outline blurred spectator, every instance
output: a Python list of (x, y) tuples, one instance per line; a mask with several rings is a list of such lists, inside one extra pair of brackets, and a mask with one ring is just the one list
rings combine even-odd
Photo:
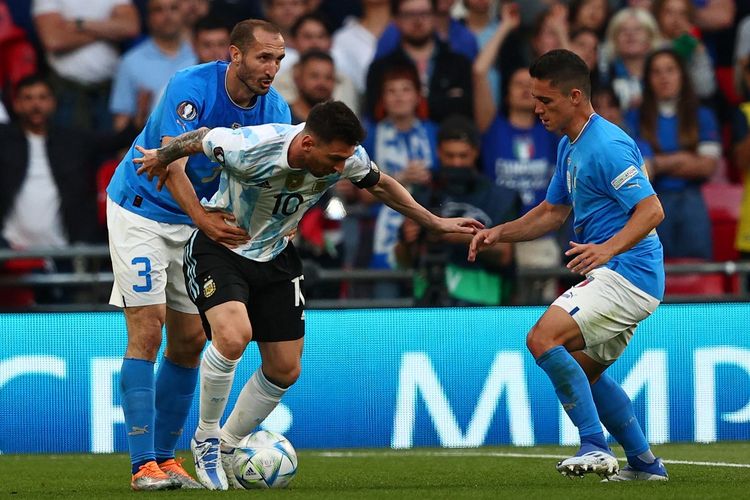
[(139, 34), (140, 26), (137, 10), (129, 0), (33, 0), (34, 20), (51, 69), (51, 81), (57, 97), (57, 109), (55, 120), (60, 125), (97, 130), (111, 130), (112, 120), (109, 111), (109, 102), (111, 82), (119, 63), (118, 43), (135, 37)]
[(193, 32), (193, 48), (199, 64), (210, 62), (218, 60), (225, 61), (229, 61), (229, 51), (231, 27), (224, 21), (218, 17), (208, 16), (196, 22)]
[(181, 16), (182, 20), (183, 38), (188, 41), (192, 41), (195, 34), (195, 26), (198, 21), (209, 15), (211, 4), (211, 0), (180, 0)]
[[(437, 38), (448, 45), (453, 52), (460, 54), (473, 61), (477, 55), (479, 50), (476, 38), (462, 23), (451, 17), (451, 9), (456, 0), (431, 0), (433, 16), (432, 20)], [(374, 58), (377, 59), (386, 56), (398, 48), (402, 34), (397, 22), (388, 25), (379, 40)], [(401, 7), (397, 4), (402, 4), (405, 0), (393, 0), (391, 4), (391, 14), (396, 20), (396, 13)], [(406, 12), (420, 12), (416, 10), (411, 11), (407, 8)]]
[(184, 13), (180, 6), (181, 0), (149, 0), (147, 19), (150, 36), (124, 54), (115, 78), (110, 101), (110, 110), (114, 116), (113, 123), (115, 130), (121, 130), (134, 116), (137, 110), (139, 94), (149, 96), (153, 106), (157, 101), (169, 80), (176, 71), (198, 63), (190, 42), (183, 38)]
[[(303, 54), (310, 51), (317, 51), (330, 54), (332, 45), (331, 30), (325, 18), (318, 14), (306, 14), (299, 18), (292, 28), (292, 41), (298, 50), (286, 55), (281, 66), (286, 71), (280, 71), (274, 82), (274, 87), (280, 92), (287, 102), (295, 102), (298, 97), (296, 84), (295, 67)], [(347, 104), (355, 113), (359, 114), (361, 97), (356, 90), (352, 81), (344, 74), (338, 71), (334, 63), (334, 87), (333, 98)]]
[(579, 28), (571, 33), (570, 38), (570, 49), (585, 61), (590, 71), (590, 76), (592, 85), (598, 85), (600, 82), (599, 69), (599, 39), (596, 32), (588, 28)]
[(739, 222), (736, 239), (736, 247), (744, 260), (750, 260), (750, 61), (746, 61), (742, 69), (741, 76), (745, 91), (743, 95), (745, 100), (735, 111), (732, 133), (734, 149), (733, 153), (735, 164), (743, 171), (744, 188)]
[(695, 13), (695, 8), (691, 0), (654, 0), (652, 11), (664, 38), (670, 45), (684, 60), (690, 75), (695, 92), (700, 99), (710, 98), (714, 94), (716, 86), (713, 64), (705, 46), (699, 38), (699, 32), (694, 25)]
[[(35, 73), (37, 69), (37, 60), (34, 48), (29, 41), (26, 32), (14, 23), (9, 11), (8, 6), (4, 0), (0, 0), (0, 100), (12, 101), (11, 91), (20, 79)], [(7, 122), (7, 113), (5, 113), (5, 122)]]
[(600, 75), (603, 81), (610, 83), (616, 92), (624, 110), (638, 107), (642, 99), (643, 77), (646, 59), (649, 53), (661, 44), (661, 38), (658, 26), (656, 21), (649, 11), (639, 8), (626, 8), (616, 13), (612, 18), (607, 29), (606, 40), (603, 50)]
[(454, 113), (472, 116), (473, 110), (471, 62), (463, 56), (454, 52), (437, 37), (432, 0), (396, 0), (394, 15), (396, 25), (401, 35), (398, 48), (385, 57), (375, 60), (368, 69), (365, 114), (370, 117), (375, 116), (375, 106), (378, 100), (378, 94), (382, 87), (382, 77), (387, 68), (406, 64), (413, 65), (418, 72), (422, 95), (427, 98), (430, 119), (437, 122)]
[(379, 38), (390, 20), (390, 7), (389, 0), (362, 0), (363, 13), (360, 18), (351, 17), (346, 19), (343, 27), (333, 34), (332, 52), (337, 68), (348, 76), (353, 82), (359, 94), (364, 96), (367, 72), (374, 56), (378, 38)]
[(551, 50), (558, 49), (570, 49), (569, 32), (569, 28), (567, 20), (567, 10), (565, 6), (558, 3), (555, 3), (548, 9), (538, 15), (533, 27), (531, 42), (530, 47), (532, 51), (529, 58), (529, 62), (539, 56)]
[[(464, 0), (464, 4), (466, 11), (466, 15), (464, 19), (464, 24), (474, 35), (477, 41), (480, 51), (488, 44), (492, 42), (493, 36), (498, 30), (500, 23), (496, 16), (496, 1), (486, 0)], [(492, 96), (495, 106), (499, 105), (500, 96), (501, 92), (500, 87), (500, 71), (494, 62), (497, 57), (495, 57), (486, 75), (490, 85)], [(511, 6), (515, 10), (516, 16), (520, 20), (518, 13), (518, 6), (514, 4), (506, 3), (506, 5)]]
[(610, 8), (608, 0), (571, 0), (569, 4), (568, 16), (570, 32), (582, 29), (587, 29), (593, 31), (599, 38), (603, 37), (607, 24), (610, 13)]
[[(525, 213), (545, 199), (547, 188), (555, 167), (558, 138), (544, 128), (534, 112), (535, 103), (531, 93), (531, 78), (527, 68), (520, 68), (511, 73), (508, 81), (505, 112), (497, 115), (482, 138), (482, 165), (484, 174), (498, 185), (518, 193), (520, 200), (519, 210), (513, 219)], [(515, 244), (517, 268), (554, 268), (561, 264), (561, 251), (554, 234), (536, 240)], [(522, 303), (530, 302), (537, 303), (547, 302), (557, 295), (556, 280), (531, 279), (520, 282), (517, 288), (517, 300)]]
[(285, 41), (285, 48), (286, 58), (294, 54), (297, 48), (293, 46), (291, 30), (294, 25), (300, 17), (307, 13), (306, 4), (306, 0), (263, 0), (265, 19), (274, 24), (279, 28)]
[[(425, 305), (499, 305), (509, 303), (513, 282), (512, 266), (513, 262), (512, 245), (507, 243), (496, 245), (482, 258), (471, 264), (466, 259), (469, 237), (446, 238), (444, 242), (434, 240), (413, 221), (406, 219), (400, 231), (396, 254), (401, 267), (417, 267), (421, 279), (415, 280), (415, 296)], [(463, 116), (449, 117), (441, 126), (438, 135), (438, 156), (440, 165), (433, 188), (424, 204), (443, 217), (472, 217), (489, 227), (514, 219), (518, 212), (518, 196), (514, 191), (495, 185), (478, 171), (476, 163), (479, 155), (479, 134), (471, 121)]]
[(292, 115), (292, 124), (297, 124), (306, 121), (311, 108), (315, 105), (332, 99), (335, 83), (335, 72), (333, 59), (329, 54), (321, 51), (312, 50), (304, 53), (294, 69), (294, 80), (297, 91), (297, 98), (289, 103)]
[(734, 51), (734, 74), (737, 93), (744, 97), (750, 90), (745, 81), (744, 75), (747, 65), (750, 60), (750, 16), (747, 16), (738, 23)]
[[(368, 134), (363, 144), (371, 158), (382, 170), (396, 179), (414, 194), (428, 186), (432, 179), (432, 171), (437, 167), (436, 150), (436, 127), (432, 122), (420, 120), (418, 112), (422, 99), (419, 93), (419, 79), (411, 64), (388, 67), (383, 77), (380, 89), (380, 100), (385, 118), (374, 124), (371, 122), (367, 124)], [(379, 212), (374, 233), (373, 255), (372, 268), (394, 268), (393, 248), (397, 240), (398, 230), (403, 221), (403, 215), (384, 205)], [(381, 291), (375, 293), (381, 297), (394, 297), (398, 293), (384, 285)]]
[(111, 154), (119, 148), (127, 146), (137, 133), (132, 125), (116, 136), (97, 134), (81, 129), (56, 127), (49, 122), (55, 111), (56, 102), (49, 82), (37, 76), (31, 76), (19, 81), (12, 106), (19, 121), (8, 125), (0, 125), (0, 192), (0, 220), (2, 224), (2, 244), (15, 249), (64, 246), (70, 243), (104, 241), (103, 228), (97, 223), (95, 171), (103, 155)]
[(703, 182), (711, 176), (717, 167), (722, 153), (717, 120), (711, 110), (700, 106), (682, 58), (671, 49), (661, 49), (651, 54), (647, 60), (645, 70), (643, 104), (640, 109), (631, 111), (628, 117), (632, 131), (650, 145), (654, 152), (652, 164), (653, 184), (664, 208), (665, 218), (658, 229), (666, 258), (693, 257), (707, 259), (712, 258), (712, 244), (710, 220), (700, 187)]
[[(496, 63), (500, 58), (508, 62), (509, 57), (503, 57), (508, 53), (502, 49), (507, 46), (520, 25), (520, 16), (517, 4), (513, 3), (504, 3), (501, 10), (501, 17), (500, 22), (490, 38), (483, 44), (482, 49), (472, 66), (472, 78), (474, 86), (474, 116), (480, 132), (484, 132), (495, 117), (502, 104), (499, 97), (505, 93), (500, 81), (494, 82), (492, 76), (493, 70), (500, 77), (501, 73), (497, 72)], [(519, 66), (505, 68), (503, 71), (509, 73)], [(508, 50), (518, 52), (517, 47), (510, 46)]]
[(695, 8), (695, 21), (698, 28), (705, 32), (721, 30), (731, 27), (735, 20), (736, 7), (735, 0), (693, 0)]

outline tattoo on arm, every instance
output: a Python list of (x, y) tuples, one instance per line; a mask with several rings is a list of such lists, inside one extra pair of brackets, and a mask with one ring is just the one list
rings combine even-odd
[(211, 130), (205, 126), (198, 129), (182, 134), (176, 137), (166, 145), (156, 150), (157, 159), (164, 165), (168, 165), (177, 159), (201, 152), (203, 151), (202, 141), (205, 136)]

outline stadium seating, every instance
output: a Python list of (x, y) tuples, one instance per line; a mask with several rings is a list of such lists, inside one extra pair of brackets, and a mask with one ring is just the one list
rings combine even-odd
[[(722, 273), (716, 273), (702, 274), (696, 273), (694, 274), (667, 274), (665, 282), (665, 295), (720, 295), (726, 293), (727, 289), (727, 277)], [(700, 264), (708, 261), (695, 258), (679, 258), (675, 259), (667, 259), (665, 264)]]
[(735, 246), (735, 238), (743, 189), (741, 185), (709, 182), (703, 185), (702, 190), (703, 196), (707, 206), (712, 225), (713, 248), (714, 260), (719, 261), (737, 260), (739, 256)]

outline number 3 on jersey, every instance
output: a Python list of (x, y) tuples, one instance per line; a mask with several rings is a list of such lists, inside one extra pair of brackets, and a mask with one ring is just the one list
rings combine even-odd
[(145, 257), (134, 257), (131, 262), (132, 265), (140, 267), (138, 270), (138, 276), (145, 278), (145, 283), (141, 285), (133, 285), (133, 290), (136, 292), (147, 292), (151, 290), (152, 286), (152, 282), (150, 274), (151, 270), (151, 263), (149, 258)]
[(298, 193), (282, 193), (275, 196), (276, 201), (271, 215), (275, 215), (280, 212), (287, 217), (297, 212), (304, 200), (303, 196)]

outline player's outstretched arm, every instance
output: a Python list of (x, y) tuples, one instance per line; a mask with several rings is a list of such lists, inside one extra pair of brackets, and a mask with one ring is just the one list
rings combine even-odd
[(440, 233), (458, 233), (473, 234), (484, 227), (482, 223), (470, 218), (442, 218), (433, 214), (416, 202), (409, 192), (397, 181), (388, 175), (381, 172), (379, 181), (375, 186), (369, 187), (368, 191), (384, 203), (393, 209), (412, 219), (424, 227)]
[(148, 180), (151, 181), (154, 177), (158, 177), (157, 190), (161, 190), (169, 174), (169, 165), (177, 160), (194, 154), (203, 152), (202, 141), (205, 135), (211, 130), (205, 126), (198, 129), (188, 132), (175, 137), (162, 147), (157, 149), (146, 149), (140, 146), (136, 146), (137, 150), (145, 156), (133, 160), (136, 165), (141, 164), (137, 171), (138, 176), (144, 173), (148, 174)]
[(626, 251), (631, 248), (653, 231), (664, 218), (664, 213), (661, 204), (656, 195), (652, 195), (640, 201), (636, 206), (630, 218), (623, 228), (608, 240), (600, 244), (582, 244), (570, 242), (572, 248), (565, 252), (567, 256), (576, 256), (566, 265), (572, 271), (584, 275), (607, 262), (614, 256)]
[(474, 262), (478, 253), (483, 250), (490, 247), (496, 243), (504, 242), (508, 243), (533, 240), (551, 231), (559, 228), (567, 218), (571, 210), (571, 206), (552, 204), (545, 200), (518, 219), (478, 232), (474, 237), (469, 246), (468, 261)]

